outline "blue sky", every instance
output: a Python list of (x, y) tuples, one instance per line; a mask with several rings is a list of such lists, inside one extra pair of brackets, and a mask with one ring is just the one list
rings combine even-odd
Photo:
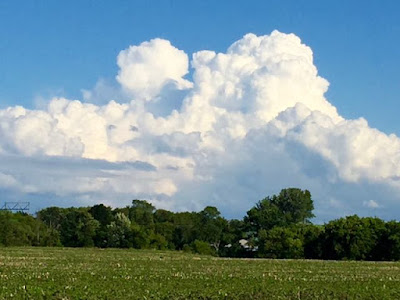
[(3, 201), (27, 200), (36, 210), (49, 205), (90, 205), (101, 202), (115, 206), (127, 205), (132, 198), (150, 199), (157, 207), (175, 210), (198, 210), (207, 205), (216, 205), (229, 217), (241, 217), (257, 200), (291, 186), (310, 189), (315, 198), (317, 221), (350, 214), (377, 215), (387, 219), (399, 218), (396, 214), (400, 207), (400, 124), (398, 120), (400, 83), (400, 34), (400, 1), (315, 1), (311, 0), (241, 1), (81, 1), (0, 1), (0, 190)]
[(275, 29), (287, 33), (294, 33), (313, 49), (315, 62), (320, 74), (331, 83), (327, 97), (338, 109), (341, 114), (348, 118), (366, 117), (372, 127), (376, 127), (385, 132), (400, 135), (400, 125), (398, 121), (400, 82), (399, 68), (400, 22), (398, 18), (400, 3), (396, 1), (284, 1), (180, 1), (173, 0), (155, 1), (0, 1), (0, 106), (20, 104), (32, 107), (34, 98), (60, 95), (81, 99), (81, 88), (91, 88), (99, 78), (113, 79), (117, 70), (115, 59), (119, 51), (131, 45), (157, 37), (168, 39), (172, 44), (190, 54), (199, 50), (208, 49), (223, 51), (233, 42), (249, 32), (261, 35), (268, 34)]

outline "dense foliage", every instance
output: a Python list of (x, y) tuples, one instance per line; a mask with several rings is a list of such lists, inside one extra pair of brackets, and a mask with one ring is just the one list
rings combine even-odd
[(0, 246), (50, 246), (120, 248), (153, 249), (163, 250), (167, 249), (226, 257), (295, 258), (345, 260), (400, 260), (400, 223), (394, 221), (386, 222), (377, 218), (361, 218), (356, 215), (334, 220), (324, 225), (314, 225), (309, 221), (313, 216), (313, 203), (310, 192), (294, 188), (283, 189), (278, 195), (263, 199), (250, 209), (242, 220), (228, 220), (223, 218), (216, 207), (209, 206), (198, 212), (173, 212), (156, 208), (149, 202), (142, 200), (133, 200), (131, 206), (113, 209), (102, 204), (91, 207), (69, 208), (50, 207), (39, 211), (35, 217), (25, 214), (0, 211)]

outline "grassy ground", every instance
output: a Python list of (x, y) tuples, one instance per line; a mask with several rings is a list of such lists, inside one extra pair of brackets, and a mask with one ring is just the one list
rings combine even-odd
[(400, 263), (347, 262), (292, 260), (261, 260), (223, 259), (171, 252), (152, 251), (48, 248), (0, 248), (0, 299), (7, 299), (227, 299), (400, 299)]

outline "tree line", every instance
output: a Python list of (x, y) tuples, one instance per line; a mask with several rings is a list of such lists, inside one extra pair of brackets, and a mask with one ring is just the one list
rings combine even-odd
[(208, 206), (199, 212), (173, 212), (162, 209), (157, 209), (150, 203), (144, 200), (133, 200), (131, 205), (123, 208), (113, 208), (100, 204), (89, 207), (70, 208), (50, 207), (41, 210), (34, 216), (22, 213), (0, 212), (0, 246), (48, 246), (118, 248), (177, 250), (226, 257), (247, 257), (296, 259), (363, 260), (400, 260), (400, 223), (396, 221), (387, 222), (375, 217), (361, 218), (355, 215), (333, 220), (323, 225), (312, 224), (314, 205), (309, 191), (296, 188), (288, 188), (282, 190), (279, 194), (264, 198), (248, 211), (245, 218), (228, 220), (224, 218), (216, 207)]

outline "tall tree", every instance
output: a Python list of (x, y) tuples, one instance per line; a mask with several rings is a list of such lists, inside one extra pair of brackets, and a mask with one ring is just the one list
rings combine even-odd
[(314, 208), (313, 202), (311, 198), (311, 193), (307, 190), (302, 190), (298, 188), (288, 188), (282, 190), (277, 197), (274, 197), (273, 202), (278, 208), (282, 215), (286, 224), (307, 223), (315, 216), (312, 212)]
[(83, 247), (94, 246), (93, 238), (95, 237), (96, 231), (99, 225), (99, 222), (93, 218), (89, 212), (85, 209), (70, 208), (66, 214), (61, 224), (60, 235), (61, 241), (64, 246), (73, 247)]
[(60, 229), (61, 225), (62, 222), (65, 217), (66, 212), (67, 214), (67, 209), (65, 209), (57, 207), (49, 207), (39, 211), (37, 214), (37, 218), (51, 228), (58, 230)]
[(303, 190), (295, 188), (282, 189), (279, 195), (274, 195), (271, 197), (267, 197), (257, 203), (256, 206), (248, 211), (245, 220), (249, 230), (256, 232), (261, 229), (269, 230), (276, 226), (287, 226), (298, 223), (309, 223), (310, 218), (314, 217), (312, 211), (314, 208), (310, 192), (307, 190)]
[(223, 236), (223, 230), (228, 227), (228, 222), (219, 215), (221, 215), (219, 211), (216, 207), (208, 206), (204, 210), (199, 213), (200, 219), (199, 217), (200, 222), (199, 235), (198, 237), (200, 240), (208, 242), (214, 248), (217, 253), (220, 247)]
[(102, 204), (97, 204), (99, 205), (95, 205), (89, 209), (89, 213), (93, 216), (93, 218), (99, 222), (101, 226), (105, 226), (110, 224), (112, 222), (113, 218), (112, 211), (111, 207), (106, 206)]
[(152, 227), (154, 223), (153, 214), (155, 210), (155, 207), (150, 203), (144, 200), (137, 200), (137, 199), (132, 201), (132, 205), (129, 210), (129, 219), (139, 225), (146, 227)]
[(128, 248), (133, 246), (133, 242), (132, 229), (131, 222), (125, 214), (121, 213), (116, 213), (115, 220), (110, 223), (107, 227), (107, 246), (115, 248)]
[(199, 217), (198, 213), (190, 212), (181, 212), (175, 214), (174, 219), (174, 227), (175, 225), (173, 236), (173, 244), (179, 249), (183, 249), (184, 245), (188, 245), (192, 243), (197, 238), (199, 230), (200, 230), (199, 225)]
[(89, 213), (93, 216), (93, 218), (99, 222), (99, 226), (96, 230), (96, 234), (94, 238), (94, 242), (95, 246), (100, 247), (107, 247), (108, 241), (108, 230), (107, 226), (110, 225), (114, 218), (111, 207), (105, 206), (102, 204), (97, 204), (99, 205), (95, 205), (89, 209)]

